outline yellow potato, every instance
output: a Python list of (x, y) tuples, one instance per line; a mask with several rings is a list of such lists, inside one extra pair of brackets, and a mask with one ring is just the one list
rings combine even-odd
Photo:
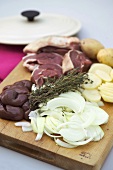
[(103, 84), (99, 87), (98, 86), (98, 90), (99, 90), (102, 97), (104, 101), (112, 103), (113, 101), (113, 92), (112, 94), (113, 90), (113, 83), (112, 82), (108, 83), (110, 82), (107, 82)]
[(113, 82), (105, 82), (107, 83), (103, 84), (105, 86), (111, 88), (109, 87), (113, 88)]
[(110, 73), (111, 78), (113, 79), (113, 68)]
[(112, 67), (113, 67), (113, 48), (105, 48), (107, 49), (102, 49), (98, 52), (97, 56), (97, 60), (101, 63), (107, 64), (108, 65)]
[(109, 96), (102, 93), (101, 92), (102, 99), (106, 102), (108, 102), (113, 103), (113, 96)]
[(87, 90), (85, 89), (82, 93), (83, 97), (88, 101), (93, 102), (99, 102), (101, 100), (101, 96), (98, 90), (96, 89), (91, 90)]
[(104, 71), (100, 70), (96, 70), (95, 73), (96, 75), (100, 77), (103, 81), (107, 82), (112, 81), (112, 79), (110, 75)]
[(97, 54), (99, 51), (99, 50), (104, 48), (104, 47), (100, 42), (95, 39), (90, 38), (86, 38), (86, 39), (81, 40), (80, 44), (81, 42), (81, 49), (89, 58), (93, 59), (97, 59)]
[(109, 87), (105, 87), (101, 86), (97, 88), (101, 91), (107, 91), (111, 93), (113, 89), (113, 88)]
[(101, 85), (102, 81), (101, 78), (100, 78), (94, 74), (92, 73), (88, 73), (88, 78), (93, 81), (92, 82), (91, 84), (90, 82), (86, 84), (83, 84), (83, 88), (88, 89), (94, 89)]
[(96, 74), (94, 73), (98, 70), (99, 70), (103, 71), (109, 74), (109, 76), (112, 70), (112, 67), (109, 66), (105, 64), (99, 63), (95, 63), (93, 64), (92, 64), (88, 72)]
[(108, 96), (113, 97), (113, 93), (112, 95), (111, 91), (108, 91), (104, 90), (106, 91), (103, 90), (101, 91), (100, 92), (101, 95), (105, 95)]
[(111, 82), (105, 82), (107, 83), (102, 83), (101, 86), (98, 87), (99, 90), (105, 90), (110, 91), (110, 89), (112, 93), (113, 89), (113, 83)]

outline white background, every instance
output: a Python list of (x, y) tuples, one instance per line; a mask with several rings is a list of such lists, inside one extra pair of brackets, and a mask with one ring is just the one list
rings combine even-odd
[[(80, 20), (82, 24), (82, 28), (81, 30), (77, 35), (80, 39), (87, 38), (94, 38), (98, 40), (106, 47), (113, 47), (113, 0), (0, 0), (0, 17), (4, 17), (17, 15), (21, 13), (22, 11), (31, 9), (36, 10), (38, 10), (43, 13), (53, 13), (66, 15)], [(2, 147), (0, 147), (0, 170), (34, 170), (38, 169), (43, 170), (57, 170), (61, 168), (59, 168), (48, 164), (29, 157)], [(113, 155), (113, 149), (112, 149), (105, 161), (104, 166), (103, 164), (102, 170), (113, 170), (113, 161), (112, 163)]]

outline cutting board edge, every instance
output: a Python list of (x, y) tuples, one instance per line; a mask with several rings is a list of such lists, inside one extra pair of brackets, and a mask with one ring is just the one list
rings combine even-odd
[[(108, 141), (109, 145), (106, 146), (110, 146), (105, 148), (104, 152), (101, 158), (100, 158), (100, 160), (97, 161), (96, 164), (94, 165), (94, 169), (93, 170), (97, 170), (97, 169), (100, 170), (102, 168), (105, 162), (105, 160), (107, 159), (108, 155), (110, 152), (113, 146), (113, 142), (110, 144), (110, 142)], [(102, 162), (100, 163), (100, 162)], [(99, 167), (97, 168), (97, 167)], [(112, 137), (111, 137), (112, 138)], [(111, 141), (111, 140), (110, 141)], [(112, 140), (113, 141), (113, 140)], [(99, 169), (98, 168), (99, 168)]]
[[(50, 164), (66, 170), (75, 170), (77, 167), (77, 170), (81, 170), (85, 168), (85, 170), (99, 170), (97, 166), (98, 165), (89, 165), (84, 163), (78, 162), (80, 161), (70, 159), (66, 157), (65, 158), (61, 155), (57, 155), (56, 153), (51, 153), (50, 151), (46, 151), (46, 155), (45, 152), (42, 148), (40, 151), (40, 148), (36, 147), (36, 151), (35, 148), (32, 148), (31, 150), (32, 144), (28, 144), (30, 145), (26, 147), (26, 141), (24, 145), (23, 146), (23, 142), (21, 143), (22, 142), (18, 140), (11, 137), (9, 137), (3, 134), (0, 134), (0, 146), (4, 147), (8, 149), (12, 150), (25, 155), (36, 159)], [(97, 167), (96, 169), (94, 168)]]

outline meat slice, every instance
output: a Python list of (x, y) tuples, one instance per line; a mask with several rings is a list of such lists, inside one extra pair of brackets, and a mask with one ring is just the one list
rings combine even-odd
[(26, 67), (29, 71), (33, 71), (38, 65), (36, 57), (37, 57), (37, 54), (33, 53), (32, 54), (28, 54), (22, 58), (23, 62), (23, 67)]
[(74, 68), (74, 66), (70, 57), (70, 50), (69, 52), (65, 54), (62, 64), (62, 69), (63, 75), (66, 71), (67, 72), (72, 69)]
[(80, 72), (84, 72), (88, 71), (88, 70), (92, 63), (92, 61), (85, 56), (85, 54), (79, 51), (75, 50), (70, 50), (69, 52), (65, 54), (62, 64), (62, 68), (63, 72), (64, 73), (74, 68), (78, 68), (79, 73)]
[(88, 59), (84, 53), (76, 50), (77, 51), (74, 50), (72, 51), (71, 51), (70, 55), (72, 62), (74, 66), (74, 68), (78, 68), (80, 72), (87, 72), (92, 63), (92, 62), (89, 58)]
[(43, 72), (44, 70), (43, 69), (35, 68), (32, 73), (31, 76), (31, 80), (34, 84), (38, 84), (40, 86), (44, 83), (43, 76)]
[(43, 64), (45, 65), (40, 65), (39, 67), (40, 69), (51, 70), (55, 70), (57, 72), (57, 76), (60, 77), (62, 73), (62, 67), (60, 65), (54, 64)]
[(38, 64), (57, 64), (61, 65), (62, 63), (63, 57), (60, 55), (56, 53), (39, 53), (41, 54), (37, 54), (37, 60)]
[(46, 36), (48, 37), (43, 37), (37, 40), (32, 42), (26, 46), (25, 46), (24, 50), (23, 48), (24, 53), (37, 53), (39, 50), (40, 49), (47, 46), (51, 46), (63, 48), (67, 48), (72, 49), (72, 46), (73, 48), (75, 43), (76, 45), (80, 44), (80, 40), (76, 37), (65, 37), (61, 36), (63, 37), (59, 36)]
[(52, 64), (46, 64), (42, 65), (38, 66), (40, 67), (35, 68), (33, 72), (32, 73), (31, 77), (31, 81), (36, 84), (38, 85), (36, 86), (42, 86), (44, 82), (44, 80), (48, 77), (60, 77), (62, 74), (62, 69), (60, 65)]
[(23, 58), (23, 62), (24, 60), (23, 66), (27, 68), (31, 71), (32, 71), (38, 66), (44, 64), (56, 64), (61, 65), (62, 63), (63, 58), (60, 54), (54, 53), (47, 53), (41, 52), (43, 53), (35, 54), (31, 54), (30, 56), (30, 54), (24, 57)]
[(56, 53), (61, 55), (64, 56), (66, 52), (67, 53), (70, 49), (68, 48), (62, 48), (54, 46), (47, 46), (40, 48), (38, 51), (38, 53), (43, 53), (41, 52), (50, 53)]

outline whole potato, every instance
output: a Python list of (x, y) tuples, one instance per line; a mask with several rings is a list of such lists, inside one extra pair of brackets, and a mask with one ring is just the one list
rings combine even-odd
[(88, 38), (81, 40), (81, 49), (89, 58), (93, 59), (97, 59), (97, 54), (99, 51), (99, 50), (104, 48), (104, 46), (98, 41), (94, 39)]
[(108, 65), (112, 67), (113, 67), (113, 48), (105, 48), (107, 49), (102, 49), (98, 52), (97, 56), (97, 60), (101, 63)]

